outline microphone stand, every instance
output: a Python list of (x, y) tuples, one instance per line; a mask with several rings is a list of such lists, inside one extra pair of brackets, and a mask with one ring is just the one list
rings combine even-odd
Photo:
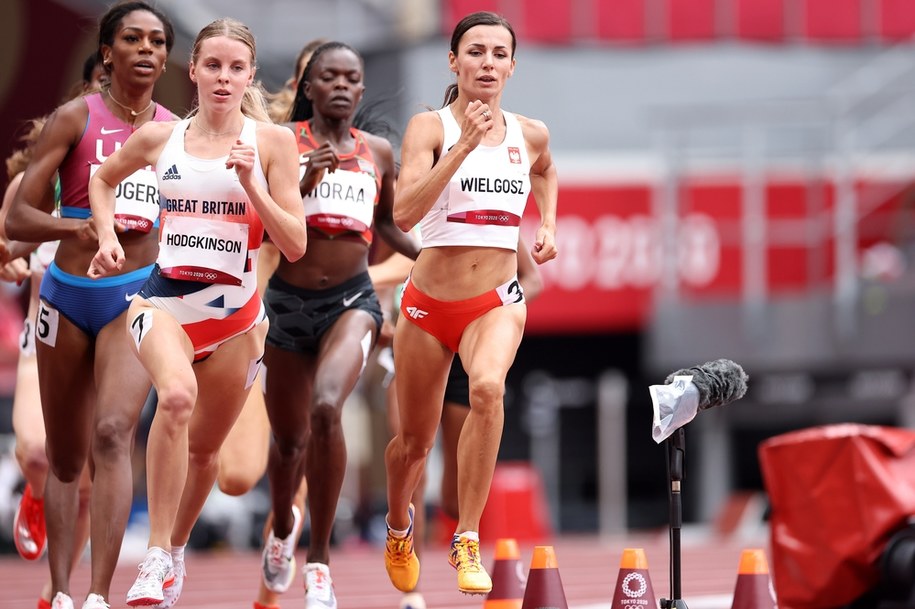
[(660, 609), (688, 609), (687, 605), (681, 597), (681, 538), (682, 516), (681, 484), (684, 474), (685, 444), (685, 428), (680, 427), (664, 441), (666, 447), (668, 476), (670, 484), (669, 492), (670, 524), (670, 573), (671, 599), (660, 599)]

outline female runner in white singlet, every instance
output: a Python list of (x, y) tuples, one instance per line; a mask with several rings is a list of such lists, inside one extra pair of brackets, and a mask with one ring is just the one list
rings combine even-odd
[(113, 186), (139, 166), (155, 165), (161, 199), (159, 254), (154, 271), (129, 309), (127, 321), (136, 351), (157, 390), (158, 402), (147, 445), (147, 475), (150, 524), (149, 550), (126, 600), (131, 606), (175, 603), (185, 577), (183, 549), (217, 476), (219, 448), (240, 412), (261, 364), (267, 324), (256, 281), (258, 251), (265, 231), (286, 258), (293, 261), (304, 255), (306, 242), (304, 215), (299, 195), (296, 143), (292, 132), (269, 122), (261, 92), (253, 83), (256, 62), (255, 41), (249, 29), (238, 21), (223, 18), (206, 26), (196, 37), (188, 74), (197, 87), (199, 107), (190, 119), (141, 129), (99, 169), (90, 185), (90, 200), (98, 223), (99, 249), (89, 269), (89, 277), (102, 277), (126, 263), (116, 237)]

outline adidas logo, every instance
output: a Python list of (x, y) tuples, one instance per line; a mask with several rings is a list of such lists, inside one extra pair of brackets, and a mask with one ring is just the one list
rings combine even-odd
[(417, 308), (413, 306), (407, 306), (406, 309), (407, 313), (411, 318), (416, 319), (421, 319), (428, 315), (428, 312)]
[(181, 179), (180, 175), (175, 164), (174, 163), (171, 167), (166, 170), (162, 178), (164, 180), (168, 180)]

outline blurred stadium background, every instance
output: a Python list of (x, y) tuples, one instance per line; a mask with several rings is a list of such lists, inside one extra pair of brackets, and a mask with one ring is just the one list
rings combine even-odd
[[(518, 33), (517, 69), (503, 100), (505, 108), (546, 121), (560, 178), (559, 259), (541, 268), (547, 289), (530, 310), (527, 333), (510, 376), (501, 459), (531, 464), (543, 478), (552, 528), (564, 532), (610, 532), (663, 527), (668, 517), (664, 451), (651, 440), (648, 385), (661, 383), (670, 371), (724, 356), (741, 363), (750, 375), (750, 391), (740, 403), (703, 413), (689, 428), (686, 522), (705, 525), (725, 522), (733, 509), (763, 497), (757, 447), (767, 437), (808, 426), (845, 421), (909, 427), (915, 423), (915, 326), (909, 317), (915, 303), (913, 184), (915, 173), (915, 3), (906, 0), (200, 0), (160, 0), (154, 3), (172, 17), (180, 37), (155, 98), (180, 114), (190, 107), (192, 92), (185, 72), (190, 45), (200, 27), (225, 14), (247, 22), (259, 40), (259, 76), (270, 91), (282, 86), (303, 43), (315, 37), (344, 40), (366, 56), (367, 99), (378, 103), (399, 131), (414, 112), (439, 105), (451, 75), (447, 68), (448, 37), (455, 22), (470, 10), (494, 10), (508, 17)], [(0, 150), (6, 158), (25, 119), (51, 111), (77, 79), (83, 60), (95, 47), (94, 23), (108, 3), (89, 0), (7, 0), (0, 5)], [(6, 447), (11, 443), (9, 410), (20, 318), (15, 289), (7, 285), (0, 315), (0, 393), (4, 394), (0, 426)], [(353, 498), (367, 487), (384, 504), (374, 452), (382, 449), (368, 442), (351, 462), (364, 465), (369, 482), (347, 483)], [(355, 414), (354, 428), (379, 436), (375, 415)], [(534, 230), (534, 213), (524, 231)]]

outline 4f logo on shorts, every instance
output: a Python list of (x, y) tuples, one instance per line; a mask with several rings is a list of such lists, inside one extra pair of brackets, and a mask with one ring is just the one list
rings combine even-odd
[(407, 313), (411, 318), (416, 319), (421, 319), (427, 316), (428, 312), (420, 309), (414, 306), (407, 306), (406, 309)]

